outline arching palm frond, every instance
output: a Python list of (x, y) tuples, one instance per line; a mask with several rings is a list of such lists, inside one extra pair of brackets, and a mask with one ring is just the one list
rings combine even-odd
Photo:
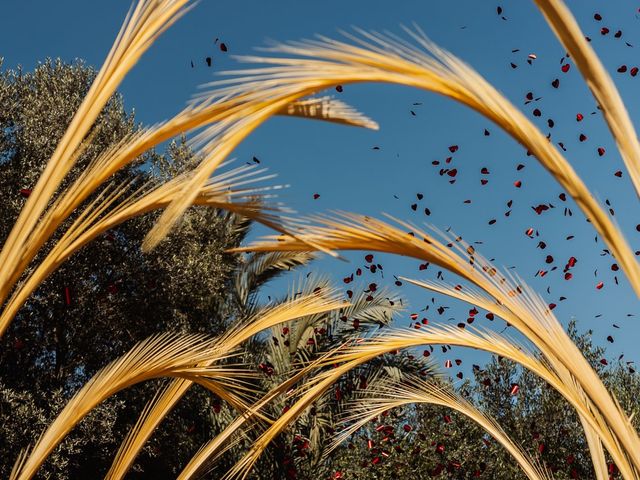
[[(40, 437), (29, 453), (20, 459), (20, 464), (14, 471), (13, 479), (26, 479), (31, 478), (50, 453), (80, 420), (99, 404), (119, 391), (137, 383), (156, 378), (172, 376), (189, 378), (196, 381), (210, 379), (212, 383), (202, 382), (209, 388), (213, 388), (216, 394), (221, 395), (243, 409), (249, 408), (239, 396), (227, 390), (229, 384), (240, 387), (249, 372), (232, 366), (214, 365), (238, 353), (217, 344), (213, 339), (203, 335), (182, 335), (166, 333), (154, 336), (140, 343), (124, 355), (100, 371), (79, 391), (74, 395), (57, 417)], [(208, 364), (210, 369), (192, 369), (199, 364)], [(215, 385), (218, 379), (223, 380), (227, 383)]]
[(617, 88), (570, 11), (562, 0), (533, 0), (544, 15), (546, 20), (577, 66), (600, 106), (603, 114), (620, 152), (637, 193), (640, 195), (640, 143), (635, 129)]
[[(223, 351), (235, 351), (241, 344), (260, 332), (277, 324), (308, 315), (313, 315), (344, 307), (345, 303), (337, 299), (334, 291), (328, 288), (305, 296), (299, 296), (287, 302), (268, 308), (228, 329), (222, 336), (216, 340), (216, 345)], [(128, 434), (121, 446), (108, 474), (109, 479), (123, 478), (140, 450), (144, 445), (155, 429), (183, 396), (193, 383), (190, 379), (176, 379), (159, 393), (137, 422), (135, 426)], [(206, 359), (198, 362), (196, 358), (192, 366), (192, 372), (197, 367), (206, 372), (212, 363)]]
[(341, 420), (348, 425), (335, 439), (327, 454), (347, 439), (360, 428), (386, 411), (407, 405), (421, 403), (432, 404), (450, 408), (462, 414), (478, 424), (491, 435), (511, 454), (528, 478), (532, 480), (545, 480), (553, 478), (549, 472), (525, 452), (522, 447), (512, 440), (496, 421), (481, 411), (454, 391), (452, 388), (413, 376), (400, 381), (388, 381), (373, 384), (371, 389), (346, 407), (347, 414)]
[[(356, 250), (379, 251), (408, 256), (436, 264), (462, 277), (484, 292), (485, 296), (472, 295), (472, 302), (495, 313), (505, 319), (537, 347), (562, 380), (558, 387), (571, 390), (576, 403), (585, 404), (578, 397), (585, 396), (589, 399), (583, 412), (601, 437), (607, 449), (628, 478), (632, 478), (634, 469), (640, 469), (640, 441), (628, 418), (543, 300), (518, 279), (508, 275), (503, 275), (459, 238), (445, 245), (434, 237), (407, 223), (398, 222), (403, 230), (376, 219), (349, 214), (336, 218), (316, 217), (317, 225), (304, 224), (304, 233), (294, 237), (279, 237), (275, 243), (260, 243), (253, 247), (258, 250), (306, 250), (312, 244), (327, 250)], [(469, 295), (461, 284), (442, 292), (458, 298)]]

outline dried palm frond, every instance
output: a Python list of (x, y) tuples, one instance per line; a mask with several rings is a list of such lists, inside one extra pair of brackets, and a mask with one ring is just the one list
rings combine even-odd
[[(268, 308), (227, 331), (217, 342), (220, 349), (232, 351), (245, 341), (260, 332), (277, 324), (289, 321), (296, 318), (317, 314), (345, 307), (345, 303), (337, 299), (334, 290), (328, 288), (303, 296), (290, 297), (289, 301), (280, 304), (274, 307)], [(121, 446), (106, 478), (113, 479), (123, 478), (140, 450), (165, 416), (169, 413), (194, 382), (183, 379), (177, 379), (156, 396), (149, 408), (145, 410), (133, 429), (129, 433)], [(198, 364), (206, 370), (211, 365), (206, 361)]]
[(600, 106), (606, 121), (617, 145), (636, 191), (640, 196), (640, 143), (635, 129), (616, 86), (588, 41), (571, 12), (562, 0), (534, 0), (550, 26), (577, 66)]
[[(172, 333), (165, 333), (151, 337), (135, 346), (127, 353), (104, 368), (91, 378), (83, 388), (74, 395), (56, 418), (39, 438), (29, 454), (21, 458), (19, 467), (15, 470), (12, 479), (27, 479), (32, 477), (51, 452), (77, 423), (93, 409), (102, 402), (119, 391), (140, 382), (156, 378), (171, 376), (188, 378), (199, 382), (238, 408), (245, 409), (249, 406), (234, 390), (245, 390), (244, 381), (251, 374), (244, 368), (216, 364), (237, 354), (205, 335), (180, 335)], [(209, 369), (196, 368), (200, 364), (207, 364)]]
[(458, 329), (440, 327), (434, 330), (434, 334), (430, 339), (426, 332), (420, 332), (420, 339), (411, 332), (404, 335), (401, 333), (380, 335), (367, 342), (357, 343), (350, 347), (337, 349), (323, 361), (324, 365), (333, 365), (334, 368), (317, 374), (298, 389), (299, 399), (271, 425), (263, 434), (258, 437), (244, 457), (226, 474), (225, 478), (246, 478), (254, 464), (273, 439), (278, 435), (296, 418), (339, 379), (342, 375), (380, 355), (401, 349), (430, 343), (449, 344), (462, 344), (472, 346), (460, 338), (466, 336), (473, 339), (473, 345), (481, 345), (491, 351), (526, 365), (532, 365), (533, 371), (545, 371), (545, 366), (533, 356), (500, 336), (487, 332), (487, 337)]
[[(0, 314), (0, 337), (6, 329), (17, 312), (39, 285), (73, 254), (105, 232), (134, 217), (165, 207), (177, 196), (185, 180), (182, 176), (158, 186), (144, 185), (123, 200), (123, 196), (130, 188), (129, 184), (105, 188), (80, 214), (44, 258), (14, 291)], [(237, 213), (277, 229), (279, 221), (271, 212), (277, 212), (278, 208), (264, 203), (269, 197), (270, 187), (246, 187), (247, 184), (268, 180), (274, 176), (259, 176), (266, 170), (248, 166), (244, 166), (211, 178), (201, 189), (194, 203), (215, 208), (220, 208)]]
[(376, 122), (363, 115), (352, 107), (339, 100), (324, 95), (323, 97), (311, 98), (295, 101), (284, 107), (284, 110), (280, 113), (291, 116), (329, 121), (333, 123), (340, 123), (352, 126), (356, 126), (373, 130), (378, 130), (379, 126)]
[(531, 152), (573, 198), (610, 248), (622, 267), (635, 291), (640, 295), (640, 270), (633, 253), (617, 226), (593, 197), (584, 183), (562, 154), (530, 120), (475, 71), (451, 54), (437, 47), (427, 39), (423, 32), (416, 28), (416, 32), (407, 30), (408, 34), (420, 45), (421, 49), (396, 36), (358, 31), (359, 36), (347, 35), (356, 44), (351, 44), (321, 37), (317, 40), (277, 45), (267, 50), (297, 56), (292, 58), (248, 56), (239, 57), (245, 61), (271, 65), (266, 67), (227, 72), (238, 77), (210, 84), (219, 88), (217, 94), (226, 96), (245, 95), (249, 91), (261, 90), (265, 95), (271, 89), (270, 103), (289, 96), (303, 96), (333, 85), (372, 81), (394, 83), (425, 89), (451, 98), (468, 106), (494, 122)]
[(317, 225), (301, 223), (291, 227), (297, 237), (283, 236), (277, 237), (275, 242), (259, 243), (248, 248), (252, 250), (307, 250), (311, 244), (325, 250), (356, 250), (379, 251), (403, 255), (434, 263), (466, 279), (485, 292), (485, 296), (475, 295), (460, 285), (437, 290), (458, 298), (465, 296), (470, 297), (472, 302), (501, 316), (517, 329), (538, 348), (563, 381), (557, 387), (573, 390), (573, 395), (581, 396), (583, 391), (589, 400), (583, 412), (599, 435), (627, 478), (632, 478), (634, 469), (640, 470), (640, 441), (628, 418), (579, 350), (571, 340), (546, 304), (515, 277), (503, 276), (487, 261), (478, 255), (472, 247), (457, 239), (446, 245), (410, 224), (399, 222), (404, 231), (376, 219), (349, 214), (343, 214), (337, 218), (315, 217)]
[(327, 455), (345, 441), (360, 428), (386, 411), (407, 405), (423, 403), (437, 405), (453, 409), (475, 422), (498, 441), (513, 457), (529, 479), (536, 480), (546, 480), (552, 478), (551, 474), (535, 459), (526, 453), (522, 447), (509, 437), (496, 420), (481, 411), (468, 401), (463, 398), (451, 388), (444, 385), (422, 379), (414, 375), (402, 381), (373, 383), (368, 391), (358, 399), (351, 402), (345, 407), (347, 413), (341, 421), (349, 426), (338, 434), (325, 454)]
[(236, 442), (229, 441), (237, 432), (246, 427), (246, 423), (254, 421), (254, 417), (268, 404), (275, 399), (283, 395), (290, 397), (295, 391), (294, 387), (310, 373), (322, 365), (336, 350), (332, 350), (323, 354), (312, 362), (284, 381), (277, 385), (263, 396), (249, 411), (238, 417), (219, 434), (201, 448), (194, 456), (180, 474), (178, 478), (184, 480), (201, 474), (205, 468), (226, 451), (234, 447)]
[[(60, 193), (52, 206), (46, 209), (57, 187), (90, 142), (90, 137), (77, 147), (72, 155), (63, 162), (56, 156), (58, 149), (45, 169), (44, 175), (52, 171), (42, 192), (36, 187), (24, 207), (23, 212), (38, 198), (39, 205), (36, 213), (30, 212), (31, 219), (22, 218), (27, 213), (22, 213), (0, 254), (0, 258), (8, 258), (0, 275), (0, 303), (4, 302), (14, 286), (29, 264), (62, 223), (75, 210), (101, 185), (115, 173), (152, 147), (172, 137), (214, 122), (223, 123), (198, 136), (199, 142), (207, 141), (207, 147), (202, 154), (207, 158), (207, 153), (218, 152), (207, 162), (209, 175), (203, 174), (203, 167), (196, 171), (197, 176), (183, 189), (179, 199), (174, 197), (169, 203), (175, 209), (185, 192), (189, 191), (189, 202), (203, 203), (199, 192), (204, 188), (208, 178), (231, 150), (217, 151), (214, 147), (218, 144), (211, 137), (221, 134), (221, 141), (226, 141), (226, 137), (220, 133), (233, 122), (223, 122), (228, 117), (243, 118), (245, 96), (238, 96), (229, 100), (210, 95), (205, 101), (189, 106), (172, 119), (158, 126), (129, 135), (95, 159), (65, 191)], [(303, 117), (373, 129), (377, 129), (377, 124), (343, 102), (326, 97), (301, 100), (292, 97), (290, 102), (281, 102), (279, 108), (269, 110), (270, 114)], [(141, 0), (137, 8), (143, 10), (142, 16), (152, 15), (149, 5), (154, 2)], [(187, 0), (162, 0), (164, 10), (170, 5), (185, 4)], [(83, 128), (91, 128), (90, 117), (85, 117)], [(187, 203), (183, 201), (183, 205), (178, 211), (183, 212)], [(7, 326), (0, 325), (0, 336)], [(74, 128), (75, 119), (70, 126), (68, 132)], [(173, 224), (179, 215), (175, 213)], [(88, 95), (83, 105), (90, 100)], [(60, 145), (66, 140), (66, 135)]]
[(45, 209), (51, 198), (86, 146), (83, 142), (103, 108), (123, 79), (143, 54), (160, 34), (186, 12), (187, 0), (140, 0), (127, 17), (111, 50), (82, 103), (76, 112), (67, 130), (46, 166), (20, 214), (0, 253), (0, 264), (4, 265), (0, 273), (0, 303), (6, 298), (6, 293), (12, 284), (7, 285), (9, 279), (14, 273), (15, 264), (22, 259), (22, 248)]

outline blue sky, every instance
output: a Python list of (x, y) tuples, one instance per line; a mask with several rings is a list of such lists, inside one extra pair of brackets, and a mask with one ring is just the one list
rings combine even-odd
[[(610, 256), (602, 255), (603, 245), (573, 203), (558, 200), (561, 188), (522, 148), (482, 117), (453, 102), (422, 91), (386, 85), (349, 85), (342, 94), (331, 92), (380, 122), (380, 130), (375, 132), (297, 119), (273, 118), (233, 153), (242, 163), (256, 156), (288, 187), (280, 199), (302, 214), (339, 209), (375, 215), (384, 212), (415, 223), (428, 222), (441, 229), (451, 227), (469, 241), (483, 241), (475, 248), (499, 266), (512, 267), (549, 302), (559, 303), (555, 312), (563, 324), (576, 317), (580, 330), (593, 329), (595, 342), (604, 345), (609, 334), (616, 340), (608, 349), (610, 361), (623, 352), (626, 360), (640, 361), (637, 345), (640, 318), (626, 316), (637, 313), (638, 301), (621, 275), (616, 286)], [(214, 80), (216, 72), (237, 66), (231, 55), (250, 53), (267, 39), (296, 40), (318, 34), (336, 37), (350, 26), (401, 33), (400, 25), (416, 22), (435, 42), (467, 61), (530, 116), (535, 107), (543, 112), (534, 122), (567, 146), (567, 157), (601, 201), (610, 200), (615, 216), (634, 249), (640, 249), (637, 200), (626, 174), (620, 179), (612, 174), (623, 167), (608, 131), (590, 95), (575, 67), (565, 74), (559, 68), (564, 51), (530, 1), (442, 0), (393, 2), (373, 0), (307, 2), (288, 0), (237, 0), (224, 2), (203, 0), (154, 45), (121, 86), (126, 104), (145, 125), (161, 121), (178, 111), (201, 84)], [(0, 26), (0, 56), (5, 57), (4, 69), (22, 65), (29, 70), (46, 57), (80, 58), (97, 67), (103, 61), (130, 4), (126, 1), (94, 2), (63, 0), (56, 2), (27, 0), (4, 3)], [(633, 119), (640, 119), (640, 78), (615, 72), (622, 63), (631, 68), (639, 61), (640, 34), (636, 7), (625, 1), (574, 0), (568, 3), (616, 81)], [(385, 280), (370, 274), (362, 282), (391, 283), (392, 275), (433, 279), (438, 269), (418, 271), (418, 262), (376, 255), (384, 266)], [(362, 264), (365, 252), (347, 255), (351, 264), (325, 258), (313, 268), (331, 274), (338, 282)], [(405, 285), (399, 292), (410, 305), (396, 325), (407, 326), (409, 315), (431, 304), (431, 294)], [(465, 321), (468, 306), (436, 297), (435, 305), (452, 306), (443, 317), (430, 309), (426, 314), (432, 322)], [(448, 146), (459, 145), (453, 161), (459, 172), (454, 186), (430, 162), (449, 157)], [(558, 269), (543, 278), (533, 278), (549, 253)], [(570, 281), (564, 280), (562, 270), (570, 255), (579, 259)], [(457, 352), (445, 358), (464, 358), (464, 371), (481, 356)], [(530, 207), (549, 202), (557, 207), (538, 216)], [(523, 105), (528, 91), (541, 99), (534, 104)], [(540, 238), (530, 239), (524, 233), (530, 226), (540, 232)], [(217, 37), (228, 46), (228, 53), (221, 53), (214, 43)], [(267, 293), (281, 293), (284, 283), (273, 284)], [(525, 62), (529, 53), (538, 56), (531, 66)], [(505, 217), (508, 200), (513, 200), (511, 216)], [(535, 247), (541, 239), (549, 246), (543, 251)], [(560, 89), (550, 87), (554, 78), (560, 78)], [(213, 68), (205, 65), (206, 56), (213, 56)], [(562, 215), (565, 206), (574, 211), (571, 217)], [(495, 13), (501, 4), (506, 21)], [(598, 146), (606, 149), (604, 157), (597, 156)], [(600, 23), (593, 19), (596, 11), (604, 17)], [(576, 123), (576, 113), (583, 113), (584, 121)], [(610, 28), (608, 36), (599, 34), (602, 27)], [(556, 123), (551, 130), (546, 123), (549, 117)], [(622, 30), (622, 39), (613, 38), (615, 31)], [(597, 282), (604, 281), (604, 288), (596, 291)], [(579, 142), (581, 132), (589, 139)], [(484, 166), (492, 173), (481, 175)], [(409, 206), (419, 203), (415, 213)], [(481, 177), (490, 181), (482, 187)], [(418, 203), (416, 193), (425, 195)]]

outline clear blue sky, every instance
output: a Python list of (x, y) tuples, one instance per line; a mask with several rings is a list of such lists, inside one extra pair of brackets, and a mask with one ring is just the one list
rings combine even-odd
[[(555, 312), (562, 323), (577, 317), (580, 330), (593, 329), (596, 342), (605, 345), (607, 335), (613, 335), (615, 343), (609, 346), (609, 360), (624, 352), (625, 359), (640, 361), (637, 343), (640, 336), (640, 317), (626, 317), (638, 313), (638, 302), (624, 279), (615, 285), (609, 256), (601, 256), (603, 245), (571, 201), (566, 204), (575, 214), (565, 218), (558, 185), (513, 141), (476, 114), (448, 100), (420, 91), (384, 85), (351, 85), (339, 96), (381, 123), (378, 133), (294, 119), (274, 119), (260, 129), (233, 154), (243, 163), (255, 155), (278, 176), (278, 182), (292, 185), (280, 199), (301, 213), (341, 209), (374, 215), (384, 211), (413, 222), (428, 221), (442, 230), (450, 226), (469, 241), (483, 241), (476, 249), (502, 266), (515, 266), (518, 273), (549, 301), (560, 304)], [(333, 36), (353, 25), (366, 29), (400, 31), (400, 24), (418, 23), (435, 42), (466, 60), (530, 115), (535, 107), (543, 111), (536, 123), (566, 145), (568, 158), (602, 202), (608, 198), (633, 247), (640, 250), (638, 204), (626, 175), (620, 180), (612, 174), (623, 167), (609, 134), (590, 95), (575, 68), (562, 74), (559, 62), (564, 53), (531, 1), (433, 0), (391, 2), (378, 0), (272, 1), (243, 0), (225, 1), (202, 0), (195, 9), (167, 32), (143, 58), (121, 87), (128, 108), (135, 109), (138, 120), (148, 124), (163, 120), (179, 110), (201, 83), (211, 81), (217, 71), (236, 66), (230, 55), (250, 53), (266, 39), (295, 40), (318, 33)], [(107, 2), (25, 0), (3, 3), (0, 21), (0, 55), (5, 57), (4, 69), (22, 65), (28, 70), (45, 57), (81, 58), (98, 67), (111, 44), (130, 3), (120, 0)], [(640, 119), (640, 78), (615, 72), (620, 65), (640, 65), (640, 22), (634, 2), (575, 0), (569, 3), (618, 85), (634, 120)], [(432, 278), (438, 270), (418, 271), (417, 262), (393, 258), (383, 258), (386, 280), (395, 274), (418, 278)], [(340, 279), (362, 265), (364, 253), (351, 255), (349, 264), (327, 258), (314, 266)], [(407, 325), (409, 314), (432, 302), (430, 293), (405, 286), (399, 291), (411, 305), (396, 324)], [(430, 162), (448, 157), (448, 145), (459, 144), (454, 162), (460, 173), (454, 186)], [(443, 317), (430, 310), (427, 315), (432, 321), (464, 321), (469, 306), (438, 298), (435, 305), (452, 306)], [(550, 253), (559, 269), (543, 278), (533, 278)], [(565, 281), (561, 271), (570, 256), (579, 258), (572, 281)], [(478, 355), (455, 352), (451, 358), (463, 357), (465, 372)], [(557, 207), (538, 216), (530, 207), (549, 202)], [(225, 55), (213, 43), (217, 36), (230, 47)], [(530, 226), (540, 231), (540, 238), (530, 239), (523, 234)], [(536, 104), (523, 105), (528, 91), (541, 98)], [(410, 210), (418, 192), (425, 194), (416, 212)], [(549, 244), (545, 252), (535, 248), (540, 239)], [(505, 22), (495, 13), (498, 4), (504, 8)], [(514, 201), (510, 217), (504, 217), (509, 199)], [(203, 58), (212, 55), (214, 66), (207, 69)], [(532, 66), (525, 63), (529, 53), (538, 55)], [(558, 90), (549, 85), (555, 77), (562, 81)], [(284, 287), (277, 284), (268, 291), (274, 295)], [(604, 20), (597, 23), (592, 16), (598, 11)], [(575, 122), (578, 111), (586, 117), (581, 123)], [(597, 147), (605, 147), (606, 155), (598, 157)], [(599, 34), (602, 26), (611, 29), (607, 36)], [(556, 121), (553, 130), (547, 127), (549, 117)], [(521, 172), (515, 170), (519, 162), (527, 166)], [(602, 291), (594, 288), (599, 281), (605, 282)], [(491, 172), (489, 176), (480, 175), (484, 166)], [(583, 142), (577, 140), (581, 132), (589, 138)], [(513, 187), (516, 180), (523, 181), (521, 189)], [(363, 282), (381, 281), (370, 275)], [(423, 207), (428, 207), (433, 214), (427, 218)], [(488, 178), (489, 184), (481, 186), (480, 178)], [(487, 224), (492, 217), (498, 220), (492, 227)], [(613, 38), (619, 28), (623, 38)]]

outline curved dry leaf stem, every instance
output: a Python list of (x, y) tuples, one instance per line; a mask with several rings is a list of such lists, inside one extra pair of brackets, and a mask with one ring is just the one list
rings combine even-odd
[(631, 249), (615, 224), (594, 198), (584, 183), (560, 152), (530, 120), (475, 71), (451, 54), (435, 46), (419, 31), (409, 33), (424, 50), (420, 50), (399, 37), (359, 31), (361, 38), (351, 37), (358, 46), (321, 37), (320, 40), (278, 45), (270, 50), (304, 58), (288, 58), (245, 56), (239, 59), (251, 62), (270, 64), (274, 66), (227, 73), (245, 76), (211, 84), (217, 86), (232, 84), (217, 91), (221, 95), (233, 95), (257, 88), (276, 90), (285, 85), (296, 86), (302, 91), (309, 92), (334, 85), (361, 82), (379, 82), (394, 83), (420, 88), (446, 96), (463, 103), (494, 122), (531, 152), (573, 198), (609, 247), (623, 269), (636, 293), (640, 296), (640, 268)]
[[(602, 477), (602, 472), (607, 472), (607, 468), (603, 450), (601, 438), (603, 438), (608, 447), (626, 472), (634, 471), (627, 458), (612, 434), (606, 421), (586, 396), (583, 389), (576, 382), (572, 374), (556, 358), (551, 362), (559, 383), (555, 383), (540, 375), (553, 388), (560, 392), (576, 410), (585, 431), (585, 435), (592, 457), (597, 480), (606, 480), (609, 476)], [(476, 292), (469, 288), (461, 289), (438, 282), (418, 281), (402, 277), (398, 277), (402, 280), (415, 285), (468, 303), (484, 309), (508, 322), (519, 322), (509, 310), (492, 299), (480, 292)]]
[(560, 374), (545, 362), (540, 360), (514, 342), (494, 332), (461, 330), (457, 327), (447, 326), (445, 327), (429, 327), (415, 331), (394, 332), (387, 336), (383, 336), (345, 350), (331, 359), (336, 362), (351, 361), (362, 355), (369, 357), (408, 348), (413, 348), (423, 345), (446, 344), (466, 347), (489, 352), (509, 359), (518, 363), (538, 376), (561, 394), (576, 410), (581, 419), (602, 437), (611, 448), (612, 455), (621, 466), (621, 471), (633, 471), (605, 422), (580, 388), (570, 376), (566, 375), (566, 369), (560, 368)]
[(302, 386), (303, 393), (298, 400), (257, 439), (249, 451), (227, 474), (225, 478), (245, 478), (261, 454), (271, 441), (291, 422), (338, 380), (343, 375), (352, 369), (381, 355), (403, 349), (432, 344), (446, 344), (463, 346), (492, 352), (519, 363), (544, 378), (548, 378), (552, 384), (562, 386), (556, 376), (546, 365), (522, 348), (495, 333), (466, 330), (445, 326), (441, 326), (413, 332), (395, 331), (386, 333), (346, 348), (338, 350), (323, 362), (325, 366), (336, 366), (332, 370), (321, 373)]
[[(299, 297), (262, 312), (248, 320), (227, 331), (219, 341), (221, 349), (233, 350), (256, 334), (275, 325), (309, 315), (324, 313), (348, 306), (344, 302), (338, 299), (335, 291), (330, 289), (324, 289), (313, 294)], [(135, 459), (140, 450), (163, 419), (173, 408), (193, 383), (183, 379), (177, 379), (172, 382), (143, 414), (144, 418), (140, 418), (121, 446), (107, 476), (110, 480), (123, 478)], [(209, 366), (205, 361), (202, 366)]]
[(637, 134), (617, 88), (583, 33), (571, 12), (562, 0), (533, 0), (542, 12), (547, 22), (563, 45), (582, 74), (588, 86), (601, 107), (604, 117), (617, 144), (637, 194), (640, 195), (640, 145)]
[(300, 95), (284, 97), (273, 102), (256, 102), (256, 105), (250, 104), (243, 107), (236, 113), (230, 116), (220, 125), (212, 127), (217, 131), (222, 131), (216, 139), (203, 149), (207, 152), (205, 157), (193, 171), (183, 187), (180, 195), (167, 206), (158, 221), (145, 238), (142, 246), (143, 250), (149, 250), (153, 248), (164, 238), (186, 210), (195, 200), (199, 190), (216, 169), (235, 148), (254, 130), (265, 121), (294, 101), (298, 100)]
[(407, 405), (420, 403), (431, 404), (453, 409), (476, 423), (497, 440), (514, 458), (527, 477), (533, 480), (547, 480), (552, 478), (546, 469), (540, 465), (538, 461), (528, 455), (520, 445), (510, 438), (507, 434), (493, 418), (481, 411), (454, 391), (444, 386), (435, 384), (416, 377), (411, 377), (400, 382), (385, 382), (380, 385), (372, 385), (371, 390), (362, 398), (345, 407), (348, 414), (342, 420), (350, 425), (336, 437), (328, 453), (340, 445), (359, 429), (386, 411)]
[[(210, 104), (212, 97), (198, 105), (187, 108), (171, 120), (157, 127), (128, 136), (99, 156), (58, 198), (52, 207), (47, 210), (39, 223), (34, 226), (32, 234), (22, 244), (20, 252), (15, 253), (16, 263), (11, 267), (13, 271), (9, 271), (9, 266), (5, 269), (6, 279), (0, 286), (0, 304), (4, 302), (15, 284), (42, 247), (52, 236), (61, 223), (89, 197), (93, 192), (116, 172), (154, 146), (174, 136), (210, 123), (223, 120), (233, 115), (239, 116), (236, 110), (244, 108), (243, 101), (247, 100), (241, 95), (228, 101), (221, 99)], [(315, 119), (373, 129), (379, 128), (376, 123), (356, 110), (340, 101), (325, 96), (297, 101), (285, 105), (276, 114)], [(0, 337), (8, 325), (0, 321)], [(208, 134), (220, 131), (219, 127)], [(274, 228), (276, 224), (272, 222), (269, 226)], [(197, 197), (194, 202), (199, 203)]]
[(579, 416), (585, 434), (596, 476), (596, 480), (608, 480), (609, 476), (607, 464), (602, 442), (600, 437), (595, 429), (590, 426), (582, 415)]
[[(121, 197), (128, 185), (105, 189), (92, 203), (88, 205), (47, 255), (14, 291), (0, 314), (0, 336), (2, 335), (18, 311), (40, 284), (73, 254), (102, 234), (128, 220), (151, 211), (163, 208), (170, 204), (181, 190), (181, 186), (186, 178), (180, 177), (174, 180), (150, 189), (146, 185), (115, 207), (111, 208)], [(263, 191), (269, 188), (239, 188), (251, 181), (260, 181), (273, 177), (267, 176), (251, 178), (265, 171), (244, 167), (240, 167), (210, 180), (201, 190), (194, 203), (215, 208), (222, 208), (245, 216), (273, 228), (279, 229), (277, 218), (267, 212), (272, 208), (258, 203)]]
[(229, 389), (231, 385), (236, 389), (247, 390), (242, 384), (243, 378), (249, 376), (248, 371), (227, 366), (211, 367), (207, 369), (194, 369), (194, 366), (207, 363), (212, 365), (231, 356), (235, 353), (221, 347), (212, 339), (203, 335), (179, 335), (168, 333), (164, 333), (150, 338), (140, 343), (124, 355), (97, 373), (81, 390), (76, 393), (42, 435), (28, 455), (23, 458), (12, 479), (28, 479), (32, 477), (51, 452), (80, 420), (100, 403), (119, 391), (137, 383), (155, 378), (170, 376), (186, 377), (199, 382), (201, 377), (208, 377), (210, 381), (203, 381), (202, 384), (239, 408), (248, 408), (244, 401)]
[(113, 46), (82, 103), (76, 112), (68, 128), (34, 187), (0, 253), (0, 264), (4, 266), (0, 272), (0, 293), (7, 288), (7, 279), (14, 274), (15, 265), (22, 258), (21, 250), (57, 188), (78, 158), (78, 149), (101, 111), (122, 80), (146, 50), (161, 33), (186, 12), (185, 6), (188, 0), (140, 0), (127, 17)]
[(297, 384), (313, 370), (324, 364), (322, 363), (335, 352), (335, 350), (326, 353), (307, 365), (290, 378), (279, 384), (270, 391), (265, 394), (263, 398), (231, 423), (218, 435), (205, 444), (194, 456), (185, 467), (178, 477), (179, 480), (186, 480), (202, 474), (204, 469), (216, 459), (220, 455), (235, 445), (235, 444), (229, 441), (234, 434), (243, 427), (249, 421), (253, 420), (253, 416), (257, 414), (261, 409), (273, 400), (281, 395), (290, 393), (291, 389)]
[[(321, 225), (292, 226), (298, 237), (276, 237), (278, 241), (250, 246), (249, 250), (307, 250), (311, 244), (330, 250), (356, 250), (379, 251), (403, 255), (434, 263), (470, 281), (485, 292), (508, 311), (503, 311), (505, 318), (537, 347), (558, 373), (569, 372), (576, 380), (602, 416), (604, 424), (614, 433), (613, 442), (602, 440), (620, 465), (625, 478), (634, 478), (633, 469), (640, 470), (640, 440), (628, 418), (544, 302), (519, 282), (513, 282), (498, 274), (497, 270), (468, 246), (464, 247), (454, 242), (448, 247), (411, 225), (399, 222), (407, 231), (402, 231), (379, 220), (350, 214), (343, 214), (341, 218), (316, 218)], [(471, 257), (463, 259), (458, 253)], [(464, 290), (461, 285), (453, 290)], [(618, 444), (623, 448), (615, 449)]]

